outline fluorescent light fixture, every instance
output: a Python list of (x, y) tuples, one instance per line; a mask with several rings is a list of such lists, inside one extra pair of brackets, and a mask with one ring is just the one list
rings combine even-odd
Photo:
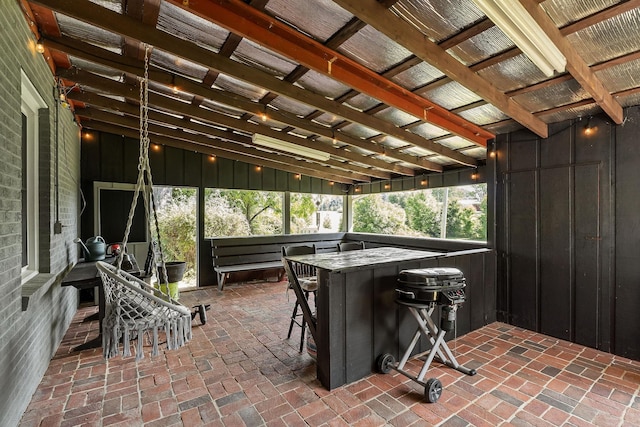
[(321, 161), (329, 160), (330, 156), (328, 153), (306, 147), (260, 134), (255, 134), (251, 137), (253, 143), (261, 146), (283, 151), (305, 157)]
[(554, 71), (565, 72), (566, 60), (564, 56), (522, 5), (519, 0), (473, 0), (476, 5), (497, 25), (544, 74), (549, 77), (554, 76)]

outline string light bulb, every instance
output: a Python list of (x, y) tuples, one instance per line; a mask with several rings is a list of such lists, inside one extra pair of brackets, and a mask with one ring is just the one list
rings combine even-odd
[(35, 48), (37, 53), (43, 54), (45, 50), (45, 49), (44, 45), (40, 42), (38, 42)]
[(591, 122), (591, 117), (589, 117), (587, 121), (587, 123), (584, 128), (584, 133), (586, 136), (590, 136), (596, 133), (597, 129), (597, 126), (592, 125)]
[(263, 110), (262, 111), (259, 115), (262, 122), (266, 122), (268, 118), (266, 111), (267, 106), (264, 103), (262, 106)]
[(214, 155), (210, 155), (209, 158), (210, 161), (213, 162), (216, 160), (216, 156)]
[(478, 179), (479, 175), (477, 169), (475, 169), (473, 173), (471, 175), (471, 179), (474, 180)]
[(260, 172), (262, 168), (261, 166), (256, 166), (256, 171)]

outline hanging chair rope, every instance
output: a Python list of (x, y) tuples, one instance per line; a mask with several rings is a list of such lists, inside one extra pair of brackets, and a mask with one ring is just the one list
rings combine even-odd
[[(149, 64), (150, 46), (145, 44), (144, 73), (139, 83), (140, 112), (139, 117), (139, 144), (138, 176), (132, 202), (127, 220), (123, 241), (123, 247), (126, 248), (139, 196), (142, 192), (144, 204), (153, 251), (153, 263), (156, 274), (162, 276), (157, 278), (159, 283), (167, 284), (168, 280), (160, 236), (159, 225), (155, 200), (153, 193), (153, 183), (149, 159), (150, 139), (148, 129), (148, 102)], [(119, 256), (117, 262), (118, 269), (121, 268), (124, 252), (123, 250)], [(158, 251), (154, 250), (157, 244)]]
[[(119, 347), (121, 340), (123, 345), (123, 356), (130, 356), (130, 341), (137, 340), (136, 353), (136, 361), (143, 357), (142, 344), (145, 332), (152, 332), (152, 356), (158, 353), (159, 328), (164, 330), (168, 349), (171, 350), (182, 346), (191, 339), (191, 313), (187, 308), (163, 292), (148, 285), (144, 282), (125, 272), (121, 268), (125, 253), (124, 249), (119, 255), (115, 266), (99, 261), (98, 267), (103, 283), (106, 304), (105, 317), (103, 323), (103, 357), (109, 358), (119, 354)], [(153, 195), (153, 183), (149, 159), (148, 106), (148, 82), (150, 46), (145, 45), (145, 59), (144, 76), (140, 80), (140, 140), (138, 166), (138, 176), (122, 243), (125, 250), (128, 240), (136, 209), (138, 197), (142, 194), (153, 254), (153, 263), (157, 278), (158, 284), (169, 284), (160, 237), (160, 232), (155, 199)], [(168, 285), (164, 288), (169, 292)]]

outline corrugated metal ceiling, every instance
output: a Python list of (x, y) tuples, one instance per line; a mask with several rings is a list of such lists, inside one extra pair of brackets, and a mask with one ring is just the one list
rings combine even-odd
[[(301, 141), (316, 141), (337, 162), (368, 167), (383, 174), (417, 174), (482, 164), (486, 157), (485, 145), (455, 131), (459, 119), (463, 128), (486, 126), (490, 132), (506, 132), (531, 123), (521, 112), (501, 110), (495, 105), (503, 97), (536, 119), (548, 123), (602, 113), (591, 90), (569, 76), (559, 75), (548, 78), (524, 55), (514, 48), (514, 44), (500, 29), (491, 24), (471, 0), (383, 0), (367, 9), (384, 6), (389, 19), (397, 16), (407, 25), (387, 29), (366, 11), (355, 15), (347, 10), (360, 2), (349, 0), (259, 0), (243, 2), (232, 0), (228, 3), (245, 11), (251, 22), (246, 28), (249, 36), (262, 20), (270, 23), (267, 29), (275, 36), (282, 25), (299, 33), (289, 36), (307, 47), (289, 50), (273, 40), (248, 38), (227, 30), (236, 24), (194, 9), (186, 0), (82, 0), (61, 6), (53, 0), (34, 0), (32, 4), (42, 39), (49, 42), (57, 60), (66, 53), (74, 71), (66, 70), (63, 63), (56, 64), (55, 72), (69, 84), (75, 74), (77, 91), (106, 94), (101, 85), (76, 70), (122, 82), (123, 91), (141, 75), (141, 54), (146, 43), (153, 45), (151, 56), (152, 77), (160, 80), (149, 85), (154, 93), (233, 118), (232, 125), (208, 124), (245, 134), (240, 123), (249, 120), (259, 128), (280, 130)], [(608, 92), (623, 106), (636, 105), (640, 86), (640, 8), (637, 1), (593, 0), (546, 0), (540, 6)], [(421, 32), (427, 50), (443, 49), (467, 70), (459, 73), (456, 68), (433, 66), (444, 62), (436, 56), (425, 58), (425, 51), (412, 51), (404, 40), (414, 30)], [(376, 74), (377, 89), (360, 90), (359, 72), (340, 74), (342, 61), (349, 61)], [(406, 103), (416, 103), (415, 94), (443, 109), (441, 113), (426, 104), (422, 114), (411, 113)], [(93, 121), (82, 114), (99, 105), (77, 101), (77, 113), (83, 126), (90, 128)], [(111, 14), (147, 30), (147, 34), (113, 24)], [(280, 151), (284, 169), (294, 170), (299, 157)], [(327, 66), (314, 69), (311, 53), (323, 57)], [(225, 104), (216, 94), (230, 94), (234, 105)], [(177, 78), (187, 78), (189, 88), (178, 87)], [(77, 40), (77, 50), (66, 52), (70, 40)], [(310, 175), (325, 177), (320, 169), (308, 171)], [(50, 21), (55, 21), (60, 33), (51, 30)], [(477, 87), (477, 75), (483, 80), (485, 88)], [(94, 61), (102, 48), (104, 60)], [(122, 56), (122, 61), (113, 61), (110, 55)], [(322, 53), (327, 43), (332, 53)], [(211, 54), (196, 53), (201, 47)], [(379, 156), (383, 146), (390, 152)], [(446, 118), (434, 121), (435, 113)], [(112, 99), (125, 99), (115, 92)], [(245, 140), (236, 142), (249, 149)], [(181, 48), (178, 41), (190, 43)], [(487, 100), (486, 93), (497, 95)]]

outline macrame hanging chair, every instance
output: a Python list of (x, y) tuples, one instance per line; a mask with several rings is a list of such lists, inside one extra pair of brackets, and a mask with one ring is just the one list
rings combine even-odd
[[(156, 356), (159, 352), (159, 342), (163, 332), (168, 350), (176, 349), (187, 343), (192, 337), (191, 328), (192, 315), (189, 309), (163, 292), (149, 285), (142, 280), (122, 270), (122, 264), (126, 251), (121, 251), (114, 265), (101, 261), (96, 263), (103, 283), (105, 299), (105, 314), (102, 333), (103, 355), (106, 359), (119, 355), (121, 341), (123, 346), (123, 357), (130, 356), (133, 341), (137, 341), (135, 347), (136, 361), (144, 358), (143, 345), (146, 336), (150, 338), (152, 346), (151, 356)], [(159, 283), (168, 285), (168, 278), (161, 246), (156, 206), (152, 190), (153, 184), (149, 161), (148, 110), (148, 75), (150, 47), (145, 45), (145, 65), (144, 76), (140, 81), (140, 145), (137, 181), (122, 244), (126, 247), (139, 195), (142, 194), (151, 242), (154, 270), (157, 274)], [(163, 286), (168, 291), (169, 286)]]

